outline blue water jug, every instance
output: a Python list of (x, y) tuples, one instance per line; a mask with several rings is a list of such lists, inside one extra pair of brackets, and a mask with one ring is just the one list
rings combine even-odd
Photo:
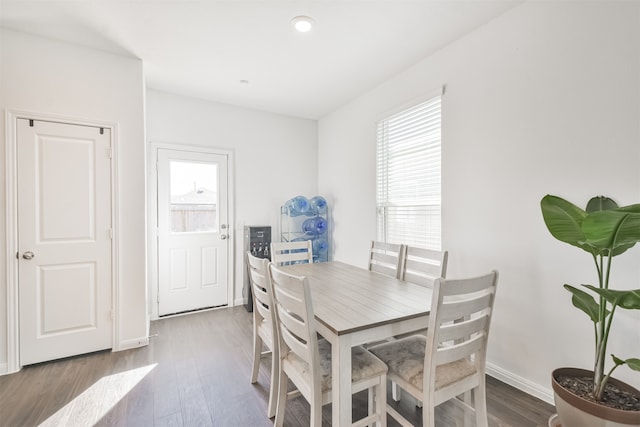
[(327, 223), (325, 219), (321, 217), (317, 216), (316, 217), (310, 218), (305, 220), (302, 225), (302, 230), (305, 234), (310, 235), (320, 235), (326, 232), (327, 228)]
[(311, 207), (309, 200), (303, 196), (297, 196), (285, 202), (284, 206), (285, 210), (288, 215), (293, 217), (302, 215), (306, 214), (310, 211)]
[(317, 238), (312, 241), (312, 246), (314, 255), (318, 255), (326, 253), (328, 249), (328, 243), (326, 239), (324, 238)]
[(325, 199), (321, 196), (316, 196), (310, 199), (311, 210), (314, 214), (318, 215), (319, 214), (323, 214), (327, 212), (327, 203)]

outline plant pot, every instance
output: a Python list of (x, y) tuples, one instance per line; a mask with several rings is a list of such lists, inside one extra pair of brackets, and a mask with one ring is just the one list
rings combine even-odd
[[(640, 411), (629, 411), (612, 408), (579, 397), (563, 387), (557, 381), (558, 376), (592, 376), (594, 372), (576, 368), (558, 368), (552, 372), (552, 386), (554, 393), (554, 398), (559, 420), (559, 426), (566, 427), (628, 427), (633, 426), (640, 427)], [(621, 381), (610, 377), (609, 382), (620, 389), (640, 396), (640, 391)]]

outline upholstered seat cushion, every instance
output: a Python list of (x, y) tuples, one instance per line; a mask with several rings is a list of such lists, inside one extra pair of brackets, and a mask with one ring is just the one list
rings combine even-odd
[[(352, 348), (352, 382), (358, 382), (362, 380), (380, 375), (387, 372), (388, 368), (383, 362), (361, 346)], [(320, 359), (320, 363), (321, 385), (323, 393), (331, 390), (332, 375), (331, 374), (331, 346), (329, 342), (324, 339), (319, 339), (318, 344)], [(310, 375), (309, 365), (291, 351), (285, 358), (292, 364), (297, 371), (302, 373), (309, 384), (311, 380)]]
[[(396, 376), (419, 389), (423, 390), (423, 376), (426, 346), (426, 337), (421, 334), (412, 336), (382, 344), (370, 348), (368, 349), (388, 366), (390, 376)], [(475, 373), (476, 371), (474, 365), (467, 360), (465, 359), (436, 367), (435, 389), (437, 390)]]

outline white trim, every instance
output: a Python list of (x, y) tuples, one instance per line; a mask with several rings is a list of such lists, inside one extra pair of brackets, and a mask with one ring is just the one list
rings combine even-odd
[(5, 126), (6, 150), (5, 167), (6, 197), (7, 273), (7, 359), (6, 370), (8, 374), (21, 370), (19, 352), (19, 312), (17, 260), (14, 255), (18, 253), (17, 219), (17, 139), (16, 128), (18, 119), (29, 119), (85, 126), (100, 127), (110, 129), (113, 154), (111, 160), (111, 196), (113, 236), (112, 243), (112, 279), (111, 283), (112, 305), (112, 350), (121, 349), (118, 342), (119, 334), (118, 324), (119, 314), (119, 276), (118, 247), (119, 243), (118, 190), (117, 180), (118, 174), (117, 162), (118, 150), (118, 127), (116, 123), (53, 114), (7, 109), (5, 113)]
[(157, 231), (158, 227), (157, 172), (158, 149), (166, 149), (179, 151), (196, 152), (227, 156), (227, 179), (228, 189), (227, 196), (228, 224), (228, 243), (227, 306), (239, 305), (234, 298), (235, 268), (234, 270), (235, 248), (234, 178), (234, 164), (233, 151), (196, 145), (188, 145), (176, 143), (168, 143), (149, 141), (150, 149), (147, 154), (147, 200), (148, 206), (147, 221), (148, 267), (149, 298), (150, 316), (151, 320), (158, 320), (158, 240)]
[(20, 370), (19, 361), (19, 323), (18, 300), (17, 271), (17, 258), (13, 255), (17, 253), (17, 173), (16, 162), (17, 158), (16, 149), (16, 114), (6, 109), (5, 118), (5, 165), (6, 229), (6, 285), (7, 311), (6, 315), (7, 333), (7, 362), (6, 369), (7, 373), (12, 373)]
[(426, 92), (420, 95), (416, 96), (389, 110), (383, 112), (375, 116), (375, 125), (377, 126), (380, 121), (387, 119), (387, 118), (412, 107), (416, 105), (429, 100), (436, 97), (443, 97), (445, 92), (445, 85), (443, 84), (437, 89)]
[(145, 337), (141, 337), (127, 340), (120, 342), (119, 350), (126, 350), (141, 347), (147, 346), (149, 343), (149, 337), (147, 336)]
[[(549, 388), (543, 387), (529, 380), (505, 370), (491, 363), (487, 363), (486, 370), (487, 374), (505, 383), (514, 387), (519, 390), (524, 392), (550, 404), (554, 405), (553, 391)], [(548, 376), (552, 376), (550, 372)]]

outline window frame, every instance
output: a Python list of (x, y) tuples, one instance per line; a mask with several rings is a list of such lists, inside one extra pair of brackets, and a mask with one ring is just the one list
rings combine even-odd
[[(444, 86), (438, 91), (423, 95), (379, 116), (375, 123), (376, 140), (375, 191), (377, 240), (390, 243), (399, 243), (441, 251), (442, 241), (441, 212), (442, 206), (442, 106)], [(413, 144), (418, 150), (417, 154), (426, 157), (419, 162), (429, 162), (435, 159), (436, 165), (428, 163), (425, 173), (418, 175), (422, 180), (414, 180), (416, 193), (423, 193), (412, 199), (406, 190), (402, 190), (390, 196), (394, 189), (388, 189), (395, 184), (396, 190), (400, 181), (404, 187), (406, 170), (415, 171), (422, 169), (416, 165), (408, 147)], [(411, 115), (427, 112), (433, 102), (437, 111), (437, 118), (425, 117), (407, 128), (400, 124), (402, 130), (419, 130), (420, 125), (426, 126), (426, 131), (413, 138), (388, 138), (388, 128), (398, 128), (398, 123), (411, 120)], [(403, 154), (407, 157), (407, 169), (399, 168), (404, 162), (400, 161), (395, 165), (396, 172), (390, 164)], [(422, 223), (416, 222), (407, 228), (407, 222), (401, 218), (402, 214), (407, 218), (421, 219)], [(437, 171), (437, 178), (434, 182), (428, 177), (429, 172)], [(394, 144), (402, 144), (402, 148), (396, 151), (388, 148)], [(434, 142), (434, 134), (433, 126), (437, 126), (437, 137)], [(421, 235), (419, 239), (411, 238), (415, 235)], [(426, 179), (426, 187), (433, 187), (428, 190), (424, 187)], [(395, 231), (390, 231), (395, 224)]]

